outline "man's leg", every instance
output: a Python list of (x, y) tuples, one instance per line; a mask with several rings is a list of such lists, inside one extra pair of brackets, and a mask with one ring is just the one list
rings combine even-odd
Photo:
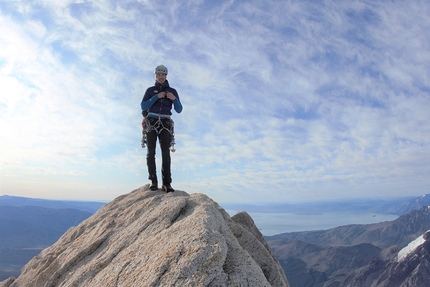
[(170, 186), (171, 180), (172, 182), (171, 175), (171, 163), (170, 150), (171, 134), (166, 130), (162, 130), (162, 131), (159, 136), (160, 142), (160, 146), (162, 154), (162, 169), (163, 185)]
[(158, 183), (157, 179), (156, 170), (156, 165), (155, 158), (156, 148), (157, 134), (155, 130), (153, 130), (147, 133), (147, 156), (148, 178), (151, 182), (151, 189), (157, 188)]

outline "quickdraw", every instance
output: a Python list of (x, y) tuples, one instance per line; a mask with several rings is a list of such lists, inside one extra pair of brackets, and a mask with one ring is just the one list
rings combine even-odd
[[(143, 121), (142, 122), (142, 137), (141, 144), (142, 148), (145, 148), (147, 143), (147, 133), (152, 131), (155, 130), (159, 136), (160, 132), (161, 134), (161, 131), (165, 130), (169, 132), (171, 136), (170, 148), (171, 152), (176, 152), (175, 145), (174, 125), (174, 121), (170, 118), (165, 118), (163, 119), (160, 117), (154, 121), (151, 125), (151, 122), (148, 117), (144, 117)], [(168, 120), (169, 124), (167, 128), (164, 124), (162, 120)], [(154, 119), (156, 118), (151, 118)]]

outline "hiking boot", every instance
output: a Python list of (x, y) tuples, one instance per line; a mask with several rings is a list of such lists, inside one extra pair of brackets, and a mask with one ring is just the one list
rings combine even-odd
[(168, 193), (170, 192), (174, 192), (175, 191), (171, 186), (170, 184), (163, 184), (162, 189), (164, 191)]
[(155, 180), (151, 180), (150, 183), (150, 190), (153, 191), (157, 190), (158, 188), (158, 182)]

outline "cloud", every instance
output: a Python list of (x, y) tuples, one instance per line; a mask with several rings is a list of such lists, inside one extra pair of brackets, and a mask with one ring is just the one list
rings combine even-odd
[[(125, 192), (123, 186), (141, 185), (146, 182), (145, 150), (140, 149), (140, 102), (147, 87), (154, 83), (153, 68), (160, 63), (169, 67), (168, 81), (178, 90), (184, 109), (182, 114), (175, 115), (177, 151), (172, 157), (174, 183), (189, 192), (205, 192), (220, 201), (261, 200), (290, 200), (422, 193), (428, 186), (428, 137), (429, 75), (428, 29), (430, 25), (427, 4), (418, 0), (406, 3), (319, 1), (236, 1), (212, 2), (202, 1), (161, 3), (152, 1), (98, 2), (52, 1), (1, 3), (0, 25), (9, 28), (0, 35), (0, 84), (2, 88), (0, 101), (2, 144), (2, 180), (9, 189), (27, 194), (28, 188), (20, 188), (18, 180), (12, 182), (10, 178), (25, 175), (35, 180), (49, 174), (52, 187), (47, 183), (42, 186), (49, 190), (58, 189), (58, 198), (75, 183), (103, 199)], [(60, 188), (56, 183), (60, 177), (69, 187)], [(105, 194), (107, 177), (112, 188)]]

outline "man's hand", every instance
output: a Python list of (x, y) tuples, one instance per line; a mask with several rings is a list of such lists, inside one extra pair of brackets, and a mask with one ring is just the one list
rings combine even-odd
[(161, 99), (166, 97), (166, 92), (161, 92), (157, 94), (158, 98)]
[(173, 93), (169, 92), (167, 94), (167, 98), (173, 101), (176, 99), (176, 98)]

